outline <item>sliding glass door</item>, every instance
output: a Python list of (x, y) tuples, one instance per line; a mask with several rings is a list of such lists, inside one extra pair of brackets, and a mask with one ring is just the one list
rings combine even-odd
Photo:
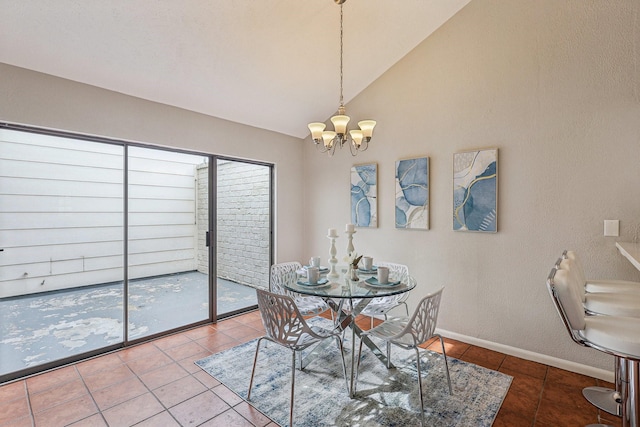
[(218, 158), (216, 164), (216, 240), (217, 280), (217, 317), (230, 315), (257, 305), (255, 288), (267, 288), (269, 281), (269, 269), (272, 262), (271, 254), (272, 188), (272, 166), (264, 164), (228, 159)]
[(128, 181), (127, 185), (128, 217), (127, 256), (128, 294), (128, 341), (171, 330), (209, 319), (209, 296), (208, 247), (204, 244), (209, 225), (209, 192), (208, 157), (139, 147), (128, 147)]
[(272, 252), (272, 165), (168, 150), (110, 140), (0, 124), (0, 382), (12, 379), (201, 323), (209, 322), (256, 307), (255, 287), (268, 287)]

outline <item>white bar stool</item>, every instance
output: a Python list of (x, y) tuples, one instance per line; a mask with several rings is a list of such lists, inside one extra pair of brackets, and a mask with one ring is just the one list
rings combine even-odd
[(608, 316), (587, 316), (585, 312), (580, 290), (582, 286), (571, 272), (555, 266), (551, 271), (547, 279), (547, 287), (558, 312), (573, 341), (582, 346), (589, 347), (620, 358), (621, 364), (625, 371), (621, 375), (621, 392), (620, 413), (622, 417), (623, 427), (640, 427), (640, 399), (638, 395), (640, 389), (638, 380), (640, 356), (640, 318)]
[[(584, 272), (574, 251), (563, 251), (563, 257), (555, 264), (558, 268), (570, 271), (574, 277), (577, 290), (580, 295), (587, 314), (592, 315), (604, 315), (622, 317), (640, 317), (640, 283), (615, 280), (601, 280), (588, 282), (585, 278)], [(615, 357), (614, 363), (615, 379), (615, 389), (594, 386), (583, 389), (583, 395), (591, 403), (598, 408), (617, 416), (621, 416), (621, 405), (622, 381), (627, 372), (626, 362), (619, 357)], [(588, 288), (596, 292), (587, 292)]]

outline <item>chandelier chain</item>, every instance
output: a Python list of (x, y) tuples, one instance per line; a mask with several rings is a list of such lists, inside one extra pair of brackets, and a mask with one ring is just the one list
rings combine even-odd
[(343, 99), (343, 4), (340, 4), (340, 106), (344, 106)]

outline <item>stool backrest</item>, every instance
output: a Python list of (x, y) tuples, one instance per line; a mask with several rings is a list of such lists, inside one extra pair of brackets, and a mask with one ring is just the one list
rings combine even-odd
[(581, 271), (573, 260), (569, 258), (566, 258), (561, 261), (559, 265), (559, 269), (565, 270), (569, 272), (573, 277), (572, 283), (576, 288), (577, 291), (580, 296), (583, 303), (586, 301), (586, 297), (585, 284), (586, 280), (581, 276)]
[(571, 260), (573, 263), (575, 267), (578, 278), (584, 283), (586, 283), (586, 276), (584, 272), (583, 266), (576, 252), (571, 250), (567, 250), (566, 253), (566, 259)]
[(548, 289), (560, 316), (573, 339), (579, 341), (577, 331), (584, 330), (586, 324), (584, 307), (580, 293), (578, 293), (575, 275), (568, 270), (560, 269), (554, 267), (548, 277), (547, 282)]

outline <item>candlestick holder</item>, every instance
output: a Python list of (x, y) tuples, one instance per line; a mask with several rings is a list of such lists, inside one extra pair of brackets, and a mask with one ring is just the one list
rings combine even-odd
[(328, 235), (327, 237), (331, 240), (330, 251), (330, 255), (329, 262), (331, 266), (330, 271), (327, 276), (329, 278), (338, 278), (339, 276), (338, 271), (337, 273), (336, 266), (338, 261), (336, 257), (337, 252), (335, 242), (338, 237), (336, 234), (336, 236)]
[(354, 252), (353, 239), (353, 234), (357, 233), (356, 232), (355, 230), (350, 231), (348, 230), (344, 232), (346, 233), (348, 237), (347, 254), (348, 255)]

